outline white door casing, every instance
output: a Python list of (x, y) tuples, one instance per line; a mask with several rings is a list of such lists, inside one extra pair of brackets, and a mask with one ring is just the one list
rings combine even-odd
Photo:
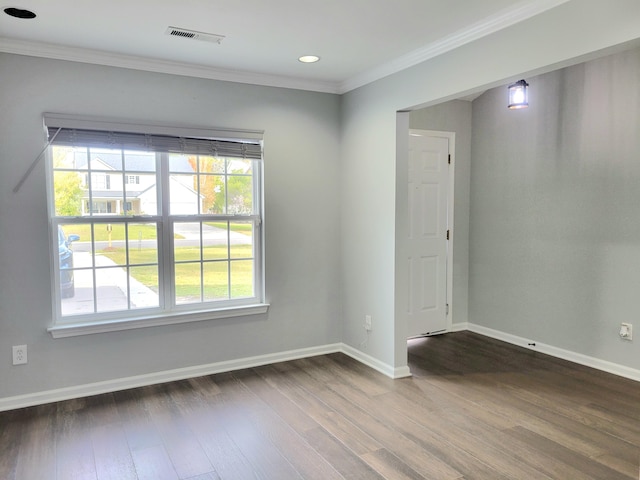
[(449, 161), (453, 142), (453, 133), (413, 130), (409, 130), (408, 180), (408, 205), (407, 258), (408, 278), (407, 305), (408, 337), (427, 334), (444, 333), (451, 328), (449, 305), (451, 279), (450, 270), (450, 246), (452, 238), (452, 180)]

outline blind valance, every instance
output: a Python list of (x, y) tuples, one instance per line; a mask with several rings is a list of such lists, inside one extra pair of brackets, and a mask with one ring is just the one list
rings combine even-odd
[(85, 146), (95, 148), (117, 149), (231, 157), (258, 160), (262, 159), (261, 133), (257, 132), (211, 130), (185, 127), (173, 127), (154, 125), (146, 125), (120, 124), (109, 121), (72, 119), (61, 115), (45, 114), (44, 119), (49, 140), (52, 145), (71, 146)]

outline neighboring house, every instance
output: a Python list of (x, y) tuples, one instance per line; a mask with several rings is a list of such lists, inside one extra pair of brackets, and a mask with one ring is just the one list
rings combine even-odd
[[(123, 171), (121, 155), (102, 151), (92, 156), (88, 170), (86, 152), (75, 152), (74, 161), (74, 168), (88, 172), (81, 176), (84, 193), (82, 204), (82, 215), (95, 214), (113, 214), (156, 215), (158, 211), (155, 168), (155, 155), (146, 153), (127, 153)], [(179, 163), (178, 169), (182, 174), (170, 177), (171, 214), (196, 214), (203, 209), (203, 196), (193, 189), (194, 176), (184, 172), (194, 172), (186, 158), (176, 157), (172, 161), (173, 165)], [(89, 199), (89, 181), (91, 182), (92, 195)], [(89, 179), (89, 169), (91, 173), (91, 178)]]

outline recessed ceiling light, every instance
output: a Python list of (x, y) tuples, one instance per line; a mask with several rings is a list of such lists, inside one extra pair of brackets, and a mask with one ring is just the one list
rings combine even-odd
[(320, 57), (315, 55), (306, 55), (305, 56), (301, 56), (298, 60), (303, 63), (314, 63), (319, 61), (320, 59)]
[(32, 19), (36, 17), (36, 15), (34, 12), (24, 9), (16, 8), (12, 7), (4, 8), (4, 11), (7, 15), (22, 19)]

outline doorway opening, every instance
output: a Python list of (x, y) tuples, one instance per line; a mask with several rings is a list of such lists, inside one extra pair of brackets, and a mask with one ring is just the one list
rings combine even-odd
[(407, 267), (406, 315), (407, 327), (407, 337), (412, 337), (444, 333), (451, 330), (452, 282), (453, 198), (453, 172), (455, 152), (455, 133), (416, 129), (409, 129), (407, 168), (407, 219), (404, 245)]

